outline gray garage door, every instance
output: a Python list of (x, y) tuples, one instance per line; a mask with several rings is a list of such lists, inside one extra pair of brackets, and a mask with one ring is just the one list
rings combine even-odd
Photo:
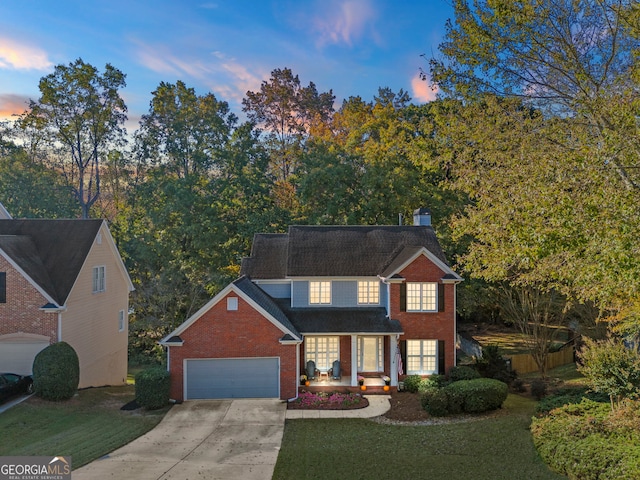
[(186, 360), (186, 399), (258, 398), (279, 398), (279, 358), (244, 358), (242, 359), (200, 359)]

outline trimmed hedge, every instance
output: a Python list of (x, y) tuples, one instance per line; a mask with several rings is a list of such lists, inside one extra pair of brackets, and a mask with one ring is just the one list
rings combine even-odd
[(612, 413), (610, 404), (595, 402), (584, 398), (580, 404), (572, 404), (553, 410), (547, 415), (541, 418), (534, 418), (531, 427), (534, 443), (540, 455), (552, 470), (572, 478), (589, 479), (640, 479), (640, 415), (639, 404), (630, 402)]
[(58, 342), (47, 347), (38, 353), (34, 359), (33, 370), (33, 382), (34, 392), (40, 397), (44, 399), (53, 401), (66, 400), (70, 398), (76, 393), (79, 383), (79, 360), (77, 354), (71, 345), (65, 342)]
[(419, 389), (421, 383), (423, 379), (420, 375), (409, 375), (403, 380), (405, 390), (411, 393), (417, 393)]
[(462, 380), (469, 380), (474, 379), (481, 378), (480, 373), (475, 369), (471, 367), (467, 366), (454, 366), (449, 369), (448, 376), (450, 381), (454, 382)]
[(441, 416), (449, 414), (470, 413), (478, 413), (499, 408), (508, 396), (508, 388), (506, 384), (494, 379), (479, 378), (470, 380), (462, 380), (452, 383), (441, 389), (436, 391), (425, 392), (421, 399), (423, 408), (432, 415)]
[(135, 393), (137, 403), (148, 410), (158, 409), (167, 405), (169, 401), (170, 391), (170, 374), (164, 367), (156, 366), (140, 371), (135, 377)]

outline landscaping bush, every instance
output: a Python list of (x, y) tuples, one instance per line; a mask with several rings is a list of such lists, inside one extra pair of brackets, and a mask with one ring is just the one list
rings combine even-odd
[(34, 359), (33, 370), (33, 380), (34, 392), (43, 399), (55, 401), (70, 399), (77, 392), (79, 381), (79, 361), (76, 353), (72, 346), (65, 342), (58, 342), (47, 347), (38, 353)]
[(621, 406), (616, 412), (612, 412), (608, 403), (600, 403), (585, 399), (579, 404), (571, 404), (551, 411), (549, 415), (533, 419), (531, 427), (534, 443), (540, 455), (552, 470), (572, 478), (589, 479), (631, 479), (640, 478), (640, 415), (638, 403), (631, 403)]
[(500, 352), (499, 347), (494, 345), (490, 345), (482, 348), (482, 357), (477, 360), (476, 366), (482, 377), (491, 378), (504, 382), (508, 385), (518, 376), (515, 371), (510, 370), (509, 365)]
[(504, 383), (494, 379), (479, 378), (470, 380), (461, 380), (450, 384), (440, 390), (430, 390), (424, 393), (421, 399), (423, 408), (433, 416), (442, 416), (447, 414), (472, 413), (478, 413), (499, 408), (506, 399), (508, 394), (508, 387)]
[(532, 380), (531, 385), (531, 394), (536, 400), (540, 400), (547, 395), (547, 384), (545, 380), (540, 378)]
[(536, 413), (540, 414), (547, 413), (556, 408), (559, 408), (569, 404), (578, 404), (585, 398), (598, 402), (609, 403), (609, 398), (606, 394), (588, 391), (583, 387), (574, 387), (572, 388), (566, 388), (557, 390), (551, 394), (540, 400), (536, 407)]
[(421, 383), (423, 379), (420, 375), (408, 375), (404, 380), (404, 389), (408, 392), (413, 393), (417, 393), (420, 387), (420, 383)]
[(442, 375), (434, 374), (430, 376), (421, 380), (418, 386), (418, 392), (422, 393), (429, 390), (440, 389), (448, 384), (446, 377)]
[(499, 408), (506, 399), (508, 395), (508, 388), (506, 384), (494, 379), (480, 378), (482, 379), (462, 380), (451, 384), (444, 389), (448, 395), (454, 393), (463, 399), (462, 410), (468, 413), (478, 413)]
[(168, 371), (161, 367), (152, 367), (139, 372), (135, 377), (135, 387), (136, 401), (143, 407), (150, 410), (162, 408), (168, 404), (170, 392), (170, 375)]
[(448, 402), (449, 402), (447, 394), (443, 389), (431, 389), (424, 392), (421, 397), (421, 403), (424, 410), (431, 415), (437, 417), (446, 416), (449, 412)]
[(448, 375), (450, 381), (454, 382), (462, 380), (469, 380), (479, 378), (481, 377), (480, 373), (475, 369), (471, 367), (467, 366), (455, 366), (450, 368)]

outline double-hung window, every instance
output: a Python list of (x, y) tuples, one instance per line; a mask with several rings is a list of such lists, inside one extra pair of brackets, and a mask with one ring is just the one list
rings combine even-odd
[(380, 283), (377, 281), (358, 281), (358, 304), (379, 304), (379, 289)]
[(125, 329), (126, 325), (126, 315), (124, 310), (120, 310), (118, 316), (118, 331), (122, 333)]
[(428, 375), (437, 373), (438, 369), (438, 361), (437, 340), (407, 340), (407, 348), (406, 352), (407, 366), (407, 375), (417, 374), (422, 375)]
[(305, 337), (306, 357), (305, 363), (311, 360), (315, 362), (316, 368), (324, 372), (328, 371), (332, 366), (334, 361), (339, 359), (339, 337), (335, 336), (325, 337), (312, 337)]
[(331, 281), (309, 281), (309, 304), (331, 304)]
[(420, 311), (437, 311), (438, 285), (437, 283), (425, 282), (408, 282), (406, 288), (406, 310), (415, 312)]
[(105, 266), (98, 266), (93, 268), (93, 272), (92, 289), (93, 293), (105, 292)]

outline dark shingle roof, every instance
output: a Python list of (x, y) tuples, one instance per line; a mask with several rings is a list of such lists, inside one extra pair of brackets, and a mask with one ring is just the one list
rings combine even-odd
[(55, 220), (33, 219), (0, 219), (0, 248), (35, 282), (59, 305), (64, 304), (76, 280), (101, 225), (103, 220)]
[(243, 276), (233, 282), (233, 284), (252, 299), (289, 331), (296, 335), (298, 340), (302, 339), (299, 332), (272, 298), (258, 286), (252, 282), (246, 277)]
[(390, 320), (386, 315), (386, 310), (380, 307), (340, 308), (290, 308), (288, 299), (277, 300), (280, 307), (301, 334), (356, 333), (387, 334), (395, 333), (399, 334), (403, 333), (399, 320)]
[(445, 264), (447, 263), (432, 226), (291, 226), (287, 235), (269, 235), (259, 234), (255, 236), (251, 256), (243, 264), (241, 273), (255, 279), (273, 279), (289, 277), (316, 276), (375, 276), (381, 274), (398, 261), (398, 256), (402, 253), (414, 252), (424, 247)]

